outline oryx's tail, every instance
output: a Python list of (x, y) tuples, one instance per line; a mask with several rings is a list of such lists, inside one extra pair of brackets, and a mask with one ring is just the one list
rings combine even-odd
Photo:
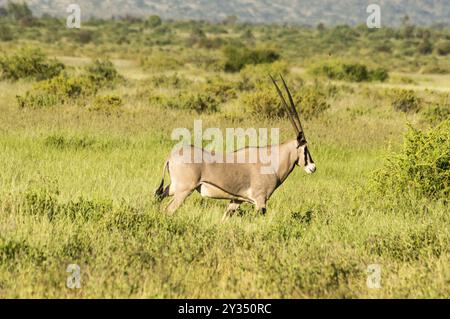
[(167, 169), (168, 171), (168, 166), (169, 162), (167, 160), (164, 165), (162, 177), (160, 184), (156, 190), (155, 191), (154, 195), (156, 199), (160, 200), (164, 198), (164, 179)]

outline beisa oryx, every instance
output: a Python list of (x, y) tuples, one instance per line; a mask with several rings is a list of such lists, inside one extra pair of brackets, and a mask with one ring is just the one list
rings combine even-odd
[[(288, 96), (289, 106), (275, 80), (270, 76), (281, 99), (281, 103), (286, 110), (290, 121), (295, 131), (296, 137), (279, 145), (271, 145), (263, 147), (245, 147), (234, 152), (223, 155), (222, 160), (218, 160), (218, 154), (191, 145), (187, 145), (173, 151), (165, 163), (161, 182), (155, 193), (155, 198), (162, 199), (168, 196), (173, 196), (167, 207), (168, 212), (174, 212), (195, 189), (204, 197), (231, 200), (222, 220), (226, 219), (236, 211), (241, 203), (246, 202), (252, 203), (264, 215), (266, 211), (266, 203), (275, 190), (286, 180), (297, 164), (310, 174), (315, 172), (316, 167), (310, 154), (304, 132), (291, 94), (282, 76), (280, 75), (281, 80)], [(267, 162), (260, 154), (277, 155), (277, 160), (267, 167)], [(171, 183), (164, 188), (164, 177), (168, 170)], [(238, 158), (250, 159), (253, 155), (254, 161), (235, 161)], [(193, 160), (197, 155), (200, 161)]]

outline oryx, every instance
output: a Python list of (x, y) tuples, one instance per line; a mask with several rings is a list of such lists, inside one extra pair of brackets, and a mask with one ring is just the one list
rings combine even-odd
[[(162, 180), (155, 193), (155, 197), (159, 199), (169, 196), (174, 196), (167, 207), (168, 212), (174, 212), (195, 189), (204, 197), (219, 199), (227, 199), (231, 201), (223, 216), (223, 221), (234, 213), (242, 202), (248, 202), (254, 204), (258, 210), (265, 214), (266, 210), (266, 203), (274, 191), (285, 181), (296, 165), (300, 166), (309, 174), (315, 172), (316, 167), (310, 154), (304, 132), (290, 92), (282, 76), (280, 76), (288, 97), (290, 105), (289, 107), (281, 91), (273, 77), (269, 75), (276, 89), (296, 134), (296, 138), (287, 141), (279, 145), (271, 145), (263, 148), (257, 147), (247, 147), (225, 155), (226, 161), (217, 161), (217, 154), (190, 145), (177, 150), (171, 153), (164, 166)], [(260, 155), (262, 150), (270, 154), (278, 154), (277, 164), (266, 167), (258, 154), (254, 162), (236, 162), (228, 159), (235, 159), (241, 155), (248, 159), (253, 151)], [(169, 173), (171, 182), (164, 190), (164, 177), (167, 169)], [(196, 155), (200, 155), (202, 160), (196, 162), (192, 160)]]

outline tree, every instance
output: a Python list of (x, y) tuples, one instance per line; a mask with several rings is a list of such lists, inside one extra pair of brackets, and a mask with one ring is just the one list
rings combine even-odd
[(157, 15), (152, 15), (147, 19), (146, 23), (149, 27), (154, 28), (159, 26), (163, 23), (162, 22), (161, 18)]

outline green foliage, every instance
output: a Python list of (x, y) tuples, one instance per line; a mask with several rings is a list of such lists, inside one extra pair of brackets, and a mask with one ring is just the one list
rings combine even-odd
[(190, 110), (194, 111), (198, 113), (207, 113), (216, 112), (219, 107), (219, 103), (217, 99), (213, 96), (208, 94), (202, 93), (195, 93), (182, 91), (173, 96), (159, 95), (155, 95), (150, 97), (150, 103), (174, 109), (179, 109)]
[(446, 40), (448, 41), (443, 41), (436, 44), (436, 51), (438, 54), (443, 56), (446, 55), (450, 54), (450, 41)]
[(177, 69), (183, 65), (184, 63), (178, 59), (171, 55), (166, 53), (160, 52), (154, 52), (150, 56), (142, 58), (140, 62), (143, 68), (147, 70), (154, 71), (162, 71), (173, 70)]
[(151, 83), (152, 86), (156, 88), (168, 88), (179, 89), (187, 87), (192, 82), (186, 78), (175, 73), (171, 75), (165, 75), (163, 74), (154, 76), (150, 79)]
[(252, 64), (270, 63), (275, 61), (281, 58), (279, 54), (273, 50), (267, 49), (250, 49), (245, 47), (233, 46), (230, 45), (225, 47), (223, 51), (225, 58), (224, 70), (227, 72), (236, 72), (241, 70), (245, 65)]
[(423, 117), (425, 121), (433, 125), (435, 125), (443, 121), (448, 119), (450, 116), (450, 105), (432, 105), (425, 109), (423, 113)]
[[(252, 91), (244, 92), (240, 95), (240, 101), (246, 111), (257, 116), (277, 117), (286, 116), (288, 115), (274, 87), (270, 85), (262, 86)], [(301, 118), (310, 119), (319, 116), (331, 106), (326, 101), (326, 96), (321, 88), (317, 86), (302, 86), (301, 90), (295, 91), (291, 90), (297, 110), (300, 114)]]
[(450, 193), (450, 120), (448, 119), (426, 133), (415, 129), (410, 126), (409, 130), (405, 137), (402, 150), (397, 154), (390, 154), (383, 168), (375, 172), (373, 182), (376, 190), (384, 195), (397, 196), (408, 194), (424, 196), (431, 199), (441, 199), (448, 200)]
[(119, 96), (115, 95), (108, 95), (104, 96), (96, 96), (89, 110), (101, 112), (105, 113), (109, 115), (118, 113), (123, 105), (123, 101), (122, 100)]
[(91, 79), (85, 76), (69, 76), (62, 74), (49, 80), (39, 82), (33, 86), (32, 90), (27, 92), (22, 96), (17, 96), (18, 105), (22, 108), (29, 107), (33, 108), (50, 107), (59, 104), (60, 105), (77, 102), (83, 102), (84, 99), (95, 94), (99, 88), (96, 83), (92, 82)]
[(154, 28), (159, 26), (163, 23), (162, 22), (161, 18), (157, 15), (151, 15), (146, 21), (146, 25), (151, 28)]
[(104, 59), (105, 60), (96, 60), (90, 65), (86, 69), (87, 73), (87, 77), (94, 83), (98, 86), (108, 86), (110, 87), (114, 85), (118, 82), (123, 80), (122, 76), (118, 73), (112, 62)]
[(259, 86), (264, 85), (270, 82), (269, 75), (278, 76), (279, 74), (286, 75), (288, 74), (289, 70), (288, 64), (285, 61), (282, 60), (271, 63), (266, 63), (255, 65), (247, 65), (240, 71), (239, 76), (239, 88), (242, 90), (251, 90)]
[(63, 64), (55, 60), (49, 60), (41, 50), (28, 48), (21, 50), (17, 53), (10, 56), (5, 56), (0, 58), (0, 64), (1, 78), (14, 80), (23, 79), (31, 79), (42, 80), (49, 79), (59, 74), (64, 68)]
[(371, 81), (385, 81), (388, 77), (388, 72), (383, 68), (378, 68), (373, 70), (369, 70), (365, 65), (358, 63), (348, 63), (334, 62), (332, 63), (323, 63), (313, 66), (311, 69), (312, 74), (320, 76), (325, 76), (331, 79), (342, 80), (354, 82)]
[(12, 29), (7, 25), (3, 24), (0, 24), (0, 41), (12, 41), (14, 38)]
[(72, 35), (71, 36), (75, 41), (81, 44), (85, 44), (89, 43), (93, 40), (94, 36), (94, 34), (91, 30), (79, 29), (74, 29), (74, 31)]
[(414, 91), (410, 90), (398, 89), (393, 91), (392, 96), (392, 105), (394, 110), (404, 112), (416, 112), (420, 109), (422, 100), (416, 95)]

